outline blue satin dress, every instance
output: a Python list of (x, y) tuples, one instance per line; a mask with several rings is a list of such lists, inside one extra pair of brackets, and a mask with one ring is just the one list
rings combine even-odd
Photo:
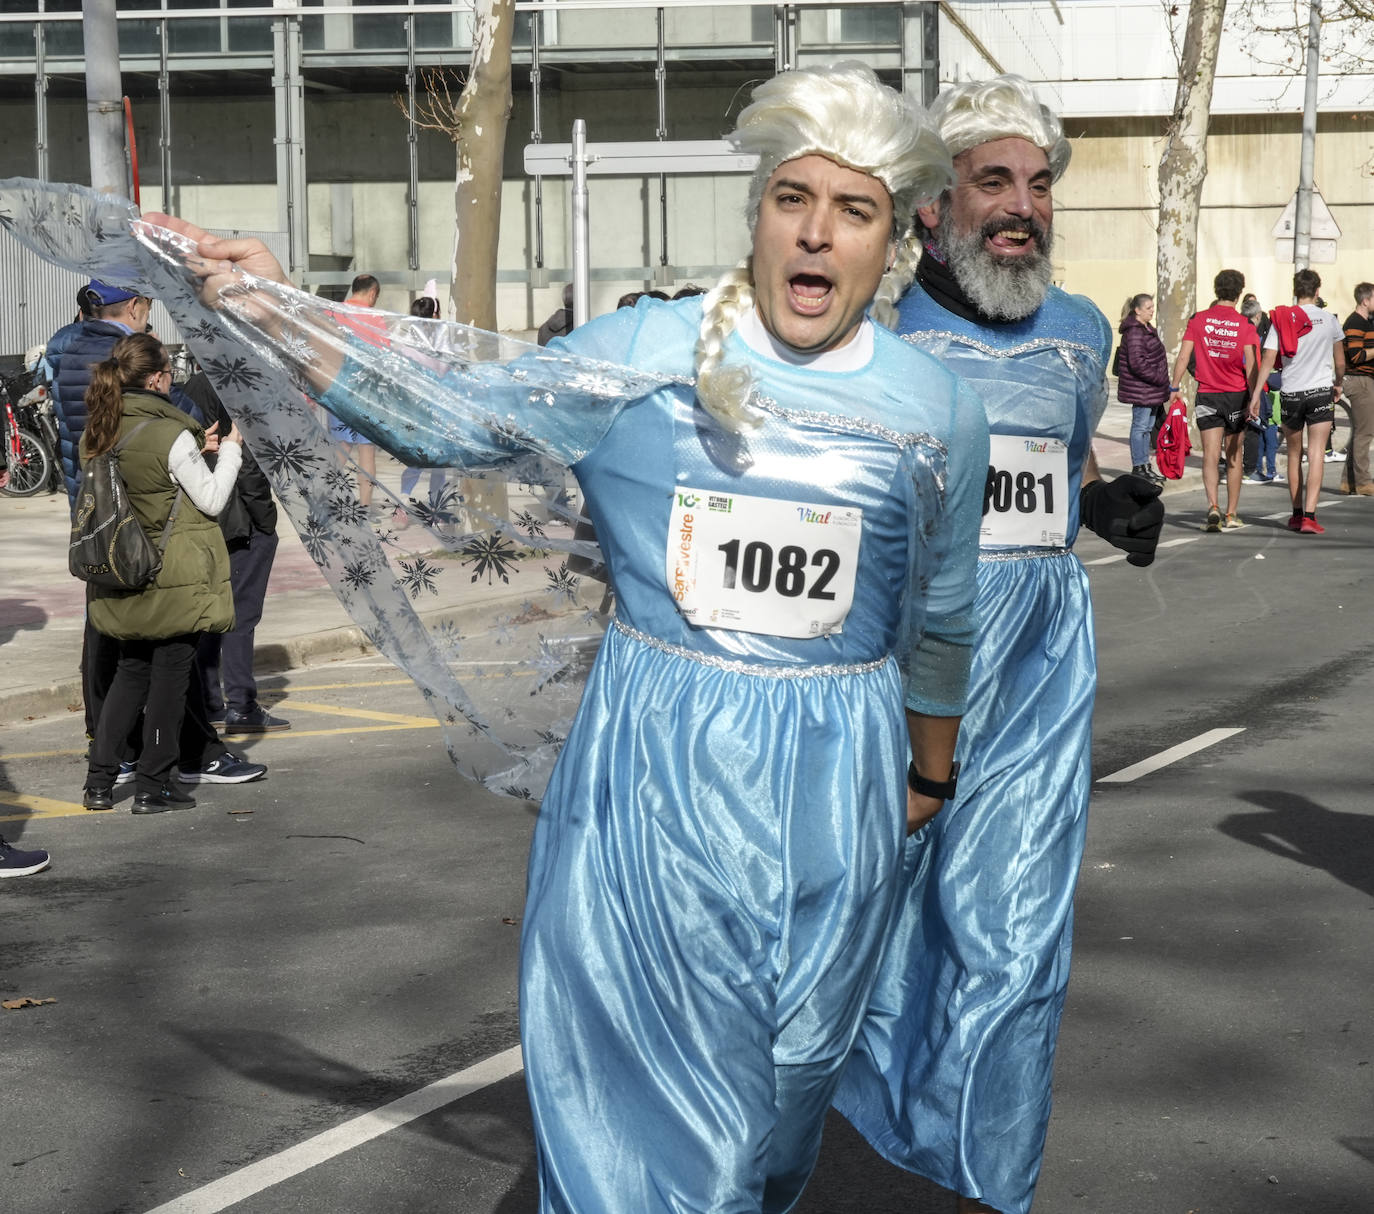
[(1053, 1056), (1069, 973), (1073, 895), (1083, 850), (1090, 779), (1090, 743), (1096, 664), (1087, 577), (1071, 548), (1076, 533), (1082, 470), (1105, 401), (1104, 368), (1111, 340), (1108, 323), (1089, 302), (1054, 289), (1032, 319), (996, 328), (974, 325), (944, 310), (915, 285), (900, 304), (900, 331), (971, 385), (984, 400), (992, 434), (1065, 444), (1067, 525), (1041, 545), (985, 545), (977, 565), (979, 633), (959, 747), (962, 766), (956, 800), (907, 844), (905, 885), (870, 1010), (836, 1096), (836, 1105), (888, 1160), (1008, 1214), (1030, 1210), (1048, 1124)]
[[(706, 422), (689, 385), (666, 389), (627, 409), (576, 465), (616, 593), (617, 609), (543, 803), (532, 848), (521, 966), (522, 1039), (539, 1156), (543, 1210), (581, 1214), (782, 1211), (792, 1207), (812, 1169), (832, 1092), (867, 1004), (901, 871), (908, 741), (903, 705), (941, 716), (961, 713), (973, 621), (970, 617), (986, 436), (981, 408), (936, 362), (880, 330), (871, 365), (854, 373), (807, 372), (734, 347), (754, 368), (767, 411), (761, 428), (736, 444)], [(736, 494), (862, 510), (861, 553), (852, 607), (839, 632), (797, 639), (690, 624), (678, 609), (664, 570), (675, 486), (712, 494)], [(700, 301), (613, 313), (575, 331), (565, 346), (584, 356), (688, 376)]]

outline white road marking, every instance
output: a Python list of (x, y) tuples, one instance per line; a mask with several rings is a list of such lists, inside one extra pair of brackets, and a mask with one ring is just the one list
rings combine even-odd
[(519, 1072), (523, 1064), (519, 1045), (369, 1112), (155, 1208), (148, 1214), (213, 1214), (416, 1119)]
[[(1125, 553), (1120, 553), (1109, 556), (1094, 559), (1082, 562), (1085, 567), (1117, 562), (1127, 559)], [(1157, 550), (1194, 542), (1201, 538), (1200, 536), (1186, 536), (1162, 542), (1157, 545)]]
[(1244, 731), (1244, 727), (1214, 729), (1135, 764), (1099, 779), (1096, 783), (1122, 783), (1131, 782)]

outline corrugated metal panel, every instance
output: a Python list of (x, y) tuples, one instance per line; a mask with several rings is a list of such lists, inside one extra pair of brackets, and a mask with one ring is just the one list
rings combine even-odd
[[(20, 358), (32, 347), (43, 345), (56, 330), (71, 321), (77, 313), (76, 294), (86, 281), (69, 271), (50, 265), (13, 239), (0, 240), (0, 299), (6, 301), (6, 306), (0, 308), (0, 359), (8, 360)], [(263, 241), (280, 261), (286, 263), (287, 233), (274, 231), (222, 230), (215, 234), (236, 237), (255, 237)], [(180, 344), (181, 336), (163, 305), (155, 300), (150, 319), (154, 330), (167, 345)]]

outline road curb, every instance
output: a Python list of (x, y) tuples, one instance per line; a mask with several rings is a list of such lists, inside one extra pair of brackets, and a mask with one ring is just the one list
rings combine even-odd
[[(266, 641), (257, 645), (254, 654), (254, 672), (256, 676), (267, 676), (296, 668), (359, 657), (374, 656), (380, 652), (357, 625), (331, 629), (324, 632)], [(82, 684), (79, 676), (49, 685), (20, 689), (0, 695), (0, 726), (35, 720), (65, 712), (77, 713), (83, 710)], [(493, 613), (512, 611), (529, 601), (529, 594), (524, 591), (467, 604), (442, 606), (417, 613), (428, 627), (450, 621), (461, 628), (486, 621)]]

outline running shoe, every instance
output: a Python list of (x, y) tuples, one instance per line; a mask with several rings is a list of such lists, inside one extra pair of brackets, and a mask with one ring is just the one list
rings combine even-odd
[(0, 878), (31, 875), (41, 871), (48, 867), (50, 860), (49, 853), (41, 849), (23, 850), (15, 848), (0, 836)]
[(1221, 529), (1222, 517), (1221, 513), (1217, 507), (1211, 507), (1208, 512), (1205, 522), (1202, 529), (1208, 532), (1219, 532)]
[(1313, 518), (1302, 517), (1298, 531), (1305, 534), (1324, 534), (1326, 529)]

